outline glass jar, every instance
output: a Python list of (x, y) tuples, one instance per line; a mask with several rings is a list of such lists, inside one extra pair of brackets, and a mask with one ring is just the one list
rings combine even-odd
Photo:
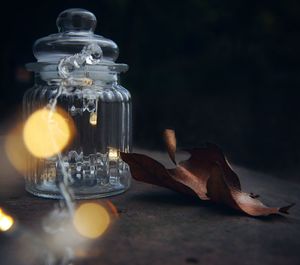
[(27, 68), (35, 73), (35, 86), (25, 93), (23, 101), (24, 111), (26, 119), (36, 111), (44, 108), (62, 110), (67, 115), (65, 119), (72, 122), (75, 132), (72, 140), (60, 153), (49, 157), (42, 157), (30, 156), (25, 179), (27, 191), (37, 196), (49, 198), (62, 198), (58, 185), (62, 178), (66, 179), (76, 199), (97, 198), (121, 193), (128, 189), (130, 184), (130, 173), (128, 165), (120, 159), (120, 152), (131, 152), (131, 97), (129, 92), (119, 84), (119, 74), (127, 70), (127, 65), (114, 63), (118, 56), (118, 46), (112, 41), (93, 33), (97, 22), (95, 17), (91, 12), (81, 9), (67, 9), (57, 17), (57, 25), (60, 32), (37, 40), (34, 45), (33, 49), (37, 62), (28, 64)]

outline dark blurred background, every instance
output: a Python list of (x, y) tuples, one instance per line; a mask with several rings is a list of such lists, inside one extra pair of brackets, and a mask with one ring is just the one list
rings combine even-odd
[(66, 8), (77, 7), (85, 8), (93, 12), (98, 18), (96, 33), (112, 39), (119, 45), (120, 55), (118, 62), (129, 63), (130, 71), (122, 76), (122, 84), (132, 93), (134, 110), (134, 144), (143, 148), (154, 149), (162, 148), (161, 133), (166, 126), (176, 129), (179, 147), (192, 147), (208, 140), (219, 144), (234, 163), (282, 176), (300, 178), (298, 171), (300, 159), (300, 110), (299, 106), (300, 72), (300, 22), (299, 17), (300, 1), (277, 1), (247, 0), (241, 1), (187, 0), (183, 1), (135, 0), (63, 1), (48, 1), (6, 1), (1, 13), (1, 71), (0, 124), (5, 124), (20, 107), (24, 91), (32, 85), (32, 76), (25, 71), (24, 64), (35, 60), (32, 54), (32, 44), (38, 38), (58, 31), (55, 24), (57, 15)]

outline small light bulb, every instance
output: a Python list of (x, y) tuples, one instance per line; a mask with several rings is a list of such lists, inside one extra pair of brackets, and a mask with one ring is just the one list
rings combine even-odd
[(97, 125), (97, 113), (96, 112), (92, 112), (91, 114), (90, 112), (90, 119), (89, 120), (90, 124), (94, 126)]
[(83, 83), (87, 86), (89, 86), (93, 85), (93, 80), (88, 78), (84, 78), (83, 81)]
[(109, 160), (113, 160), (114, 161), (119, 159), (119, 150), (115, 148), (109, 148), (108, 157), (109, 155)]

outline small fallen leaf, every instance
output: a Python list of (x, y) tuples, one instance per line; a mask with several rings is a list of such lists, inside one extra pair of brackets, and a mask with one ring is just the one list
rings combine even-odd
[(171, 160), (177, 167), (168, 170), (159, 162), (145, 155), (133, 153), (121, 153), (121, 157), (130, 167), (131, 173), (134, 179), (147, 183), (171, 189), (172, 190), (189, 195), (197, 196), (203, 200), (210, 200), (216, 203), (223, 204), (252, 216), (263, 216), (280, 213), (288, 213), (288, 211), (294, 204), (283, 207), (269, 207), (263, 204), (253, 192), (249, 194), (241, 191), (241, 185), (238, 177), (231, 167), (220, 148), (213, 144), (207, 144), (199, 148), (189, 149), (183, 150), (188, 152), (191, 156), (187, 160), (177, 163), (175, 159), (176, 147), (176, 138), (174, 130), (166, 129), (163, 136), (165, 141), (167, 151)]

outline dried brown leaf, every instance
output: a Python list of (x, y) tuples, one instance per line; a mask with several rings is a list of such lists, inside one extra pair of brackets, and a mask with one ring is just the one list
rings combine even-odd
[[(258, 195), (250, 194), (241, 191), (241, 185), (238, 176), (232, 169), (220, 148), (213, 144), (207, 144), (201, 148), (189, 149), (185, 150), (191, 154), (190, 159), (180, 162), (174, 169), (167, 169), (161, 164), (155, 160), (145, 155), (137, 154), (121, 153), (121, 157), (130, 167), (132, 175), (136, 180), (168, 188), (181, 193), (192, 195), (196, 195), (203, 200), (211, 200), (216, 203), (223, 204), (252, 216), (261, 216), (279, 213), (287, 213), (292, 204), (281, 208), (268, 207), (257, 199)], [(164, 133), (164, 138), (167, 150), (171, 160), (176, 164), (175, 158), (176, 148), (176, 139), (174, 130), (167, 129)]]
[(204, 200), (208, 200), (207, 193), (207, 181), (210, 176), (211, 169), (215, 164), (216, 162), (220, 164), (225, 172), (226, 172), (227, 180), (234, 188), (240, 189), (241, 187), (240, 182), (237, 176), (228, 165), (228, 164), (221, 150), (216, 145), (212, 144), (207, 144), (201, 148), (189, 149), (184, 150), (191, 154), (189, 159), (185, 161), (180, 162), (176, 168), (169, 170), (174, 179), (186, 185), (195, 191), (200, 198)]
[(251, 193), (249, 194), (242, 191), (231, 186), (226, 180), (225, 174), (220, 165), (216, 164), (212, 169), (210, 177), (207, 184), (208, 194), (212, 201), (217, 203), (224, 204), (252, 216), (266, 216), (271, 214), (275, 214), (280, 212), (284, 213), (288, 213), (288, 209), (294, 205), (294, 204), (279, 208), (265, 206), (261, 201), (257, 199), (257, 195), (255, 196)]
[(196, 195), (194, 191), (185, 185), (177, 181), (171, 176), (166, 168), (161, 164), (155, 160), (147, 156), (142, 154), (130, 153), (121, 153), (122, 160), (126, 162), (130, 167), (132, 175), (136, 180), (147, 183), (163, 187), (168, 188), (177, 192), (178, 192), (190, 195)]

